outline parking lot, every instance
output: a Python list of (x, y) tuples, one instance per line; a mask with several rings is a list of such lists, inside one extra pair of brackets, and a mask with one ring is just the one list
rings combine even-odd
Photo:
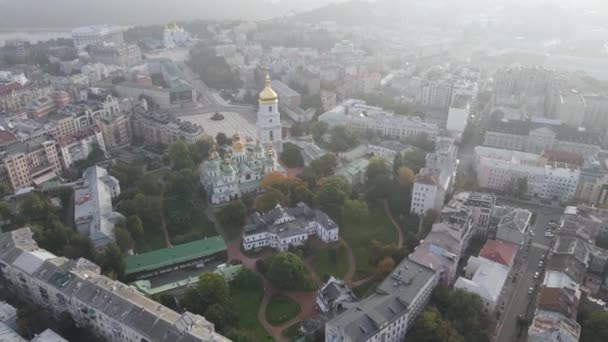
[[(529, 209), (536, 214), (536, 221), (530, 229), (533, 233), (528, 234), (528, 241), (518, 254), (509, 279), (502, 292), (498, 307), (499, 317), (496, 333), (498, 342), (504, 342), (525, 341), (527, 326), (520, 329), (518, 322), (518, 317), (531, 319), (533, 315), (536, 296), (544, 275), (546, 260), (541, 264), (539, 264), (544, 255), (546, 256), (556, 237), (545, 236), (546, 230), (549, 226), (549, 221), (558, 221), (563, 211), (561, 208), (544, 207), (538, 205), (499, 199), (499, 204)], [(539, 274), (535, 280), (535, 273)]]

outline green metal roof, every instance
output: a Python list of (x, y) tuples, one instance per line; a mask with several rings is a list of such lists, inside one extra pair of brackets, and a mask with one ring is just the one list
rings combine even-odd
[(208, 238), (187, 243), (171, 247), (131, 256), (125, 257), (126, 267), (125, 275), (143, 271), (152, 270), (177, 264), (204, 257), (227, 250), (224, 240), (219, 236)]

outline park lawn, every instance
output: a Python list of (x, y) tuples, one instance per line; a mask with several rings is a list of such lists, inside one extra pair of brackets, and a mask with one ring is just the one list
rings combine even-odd
[(373, 266), (369, 264), (371, 249), (371, 241), (376, 240), (384, 244), (397, 243), (398, 239), (397, 233), (389, 218), (386, 215), (384, 209), (380, 206), (370, 207), (370, 219), (368, 223), (355, 226), (349, 226), (343, 225), (340, 230), (342, 236), (350, 246), (353, 252), (356, 262), (356, 268), (353, 280), (360, 280), (372, 275), (375, 270)]
[(258, 320), (257, 317), (258, 310), (262, 300), (263, 294), (262, 289), (252, 290), (241, 289), (233, 287), (230, 288), (231, 298), (231, 302), (234, 307), (239, 309), (235, 311), (235, 312), (238, 317), (238, 329), (243, 330), (251, 331), (255, 337), (255, 341), (273, 341), (272, 337), (267, 333)]
[[(326, 248), (320, 249), (316, 251), (313, 261), (313, 267), (317, 275), (322, 279), (326, 276), (334, 276), (342, 280), (348, 269), (348, 258), (346, 248), (342, 246), (333, 246)], [(336, 259), (332, 261), (331, 255), (333, 249), (335, 251)]]
[(277, 326), (290, 320), (296, 317), (300, 313), (301, 309), (299, 304), (290, 298), (284, 295), (276, 294), (271, 297), (266, 309), (265, 315), (268, 322), (274, 326)]
[(300, 334), (300, 329), (299, 331), (300, 326), (300, 322), (299, 322), (290, 326), (282, 331), (282, 335), (292, 340), (299, 336)]

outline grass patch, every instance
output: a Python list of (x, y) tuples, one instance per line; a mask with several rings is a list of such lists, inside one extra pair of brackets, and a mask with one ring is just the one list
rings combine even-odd
[(325, 248), (316, 251), (313, 261), (313, 267), (317, 275), (322, 279), (326, 276), (334, 276), (342, 279), (348, 270), (348, 257), (346, 252), (346, 248), (342, 246)]
[(274, 295), (271, 297), (265, 312), (266, 318), (269, 323), (275, 326), (279, 325), (288, 321), (294, 318), (300, 313), (301, 309), (299, 304), (290, 298), (286, 296), (278, 294), (280, 295)]
[(383, 244), (396, 243), (398, 237), (394, 227), (389, 219), (386, 215), (382, 207), (370, 207), (370, 222), (355, 226), (351, 226), (343, 225), (340, 230), (343, 237), (351, 247), (356, 261), (356, 268), (353, 281), (365, 278), (373, 274), (374, 268), (369, 262), (371, 258), (371, 240), (377, 240)]
[(231, 287), (231, 301), (234, 306), (239, 309), (235, 311), (238, 318), (238, 329), (250, 331), (253, 335), (255, 341), (273, 341), (272, 337), (268, 335), (257, 319), (257, 313), (262, 300), (263, 295), (262, 288), (254, 290)]
[(300, 329), (299, 331), (300, 325), (300, 323), (299, 322), (290, 326), (282, 331), (282, 335), (292, 340), (300, 335)]

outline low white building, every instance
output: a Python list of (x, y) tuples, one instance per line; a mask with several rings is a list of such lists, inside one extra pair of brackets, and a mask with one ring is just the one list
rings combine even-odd
[(386, 140), (388, 141), (383, 141), (377, 144), (369, 143), (367, 146), (367, 153), (378, 156), (382, 157), (391, 163), (392, 163), (394, 159), (397, 154), (402, 154), (415, 149), (414, 147), (404, 144), (398, 141)]
[(86, 169), (83, 173), (82, 180), (76, 183), (75, 188), (74, 219), (76, 227), (79, 233), (89, 238), (97, 248), (101, 248), (114, 240), (114, 231), (115, 225), (123, 216), (119, 213), (114, 211), (112, 205), (112, 199), (120, 195), (120, 188), (119, 181), (108, 173), (106, 169), (97, 166), (93, 166)]
[(436, 272), (426, 267), (408, 259), (404, 259), (381, 283), (373, 294), (356, 303), (352, 307), (329, 320), (325, 327), (325, 341), (358, 342), (371, 341), (398, 342), (404, 339), (408, 329), (424, 309), (439, 278)]
[(319, 121), (327, 123), (330, 128), (338, 126), (345, 126), (350, 130), (357, 133), (364, 134), (368, 131), (373, 131), (379, 135), (396, 138), (416, 137), (422, 135), (427, 137), (427, 139), (434, 141), (439, 133), (439, 128), (436, 124), (425, 122), (418, 117), (409, 117), (402, 115), (389, 112), (381, 108), (366, 105), (362, 100), (351, 99), (345, 101), (339, 105), (319, 116)]
[(479, 187), (501, 191), (506, 191), (516, 188), (520, 179), (526, 179), (527, 185), (527, 194), (534, 197), (551, 200), (568, 201), (574, 198), (580, 177), (580, 169), (577, 165), (554, 162), (550, 162), (539, 155), (530, 153), (479, 146), (475, 147), (474, 163)]
[(521, 246), (525, 244), (532, 216), (532, 212), (526, 209), (498, 206), (493, 209), (492, 216), (499, 220), (496, 229), (496, 234), (495, 239), (515, 244)]
[(465, 277), (459, 277), (454, 284), (454, 288), (467, 290), (465, 291), (479, 295), (482, 300), (483, 308), (486, 313), (491, 313), (495, 310), (504, 285), (508, 277), (510, 269), (506, 266), (489, 260), (484, 258), (473, 257), (469, 258), (465, 271)]
[(425, 167), (421, 169), (417, 176), (412, 189), (412, 198), (410, 212), (419, 215), (423, 215), (430, 209), (435, 209), (439, 210), (443, 205), (446, 195), (451, 192), (455, 176), (458, 163), (457, 156), (457, 149), (454, 143), (454, 139), (446, 137), (438, 137), (436, 143), (436, 149), (434, 153), (427, 154)]
[(459, 140), (465, 130), (470, 116), (471, 96), (463, 95), (456, 95), (453, 99), (452, 103), (449, 108), (446, 126), (447, 131), (455, 138)]
[(302, 202), (291, 208), (284, 208), (279, 204), (272, 210), (266, 213), (260, 214), (256, 212), (250, 216), (243, 232), (243, 246), (245, 250), (249, 250), (268, 246), (281, 251), (285, 251), (291, 246), (299, 246), (304, 244), (311, 235), (316, 235), (321, 240), (326, 243), (334, 242), (338, 241), (339, 228), (328, 215), (317, 209), (312, 209)]
[(351, 303), (357, 299), (351, 289), (342, 281), (331, 276), (328, 280), (317, 292), (316, 303), (320, 310), (325, 313), (329, 312), (333, 310), (340, 311), (345, 303)]

